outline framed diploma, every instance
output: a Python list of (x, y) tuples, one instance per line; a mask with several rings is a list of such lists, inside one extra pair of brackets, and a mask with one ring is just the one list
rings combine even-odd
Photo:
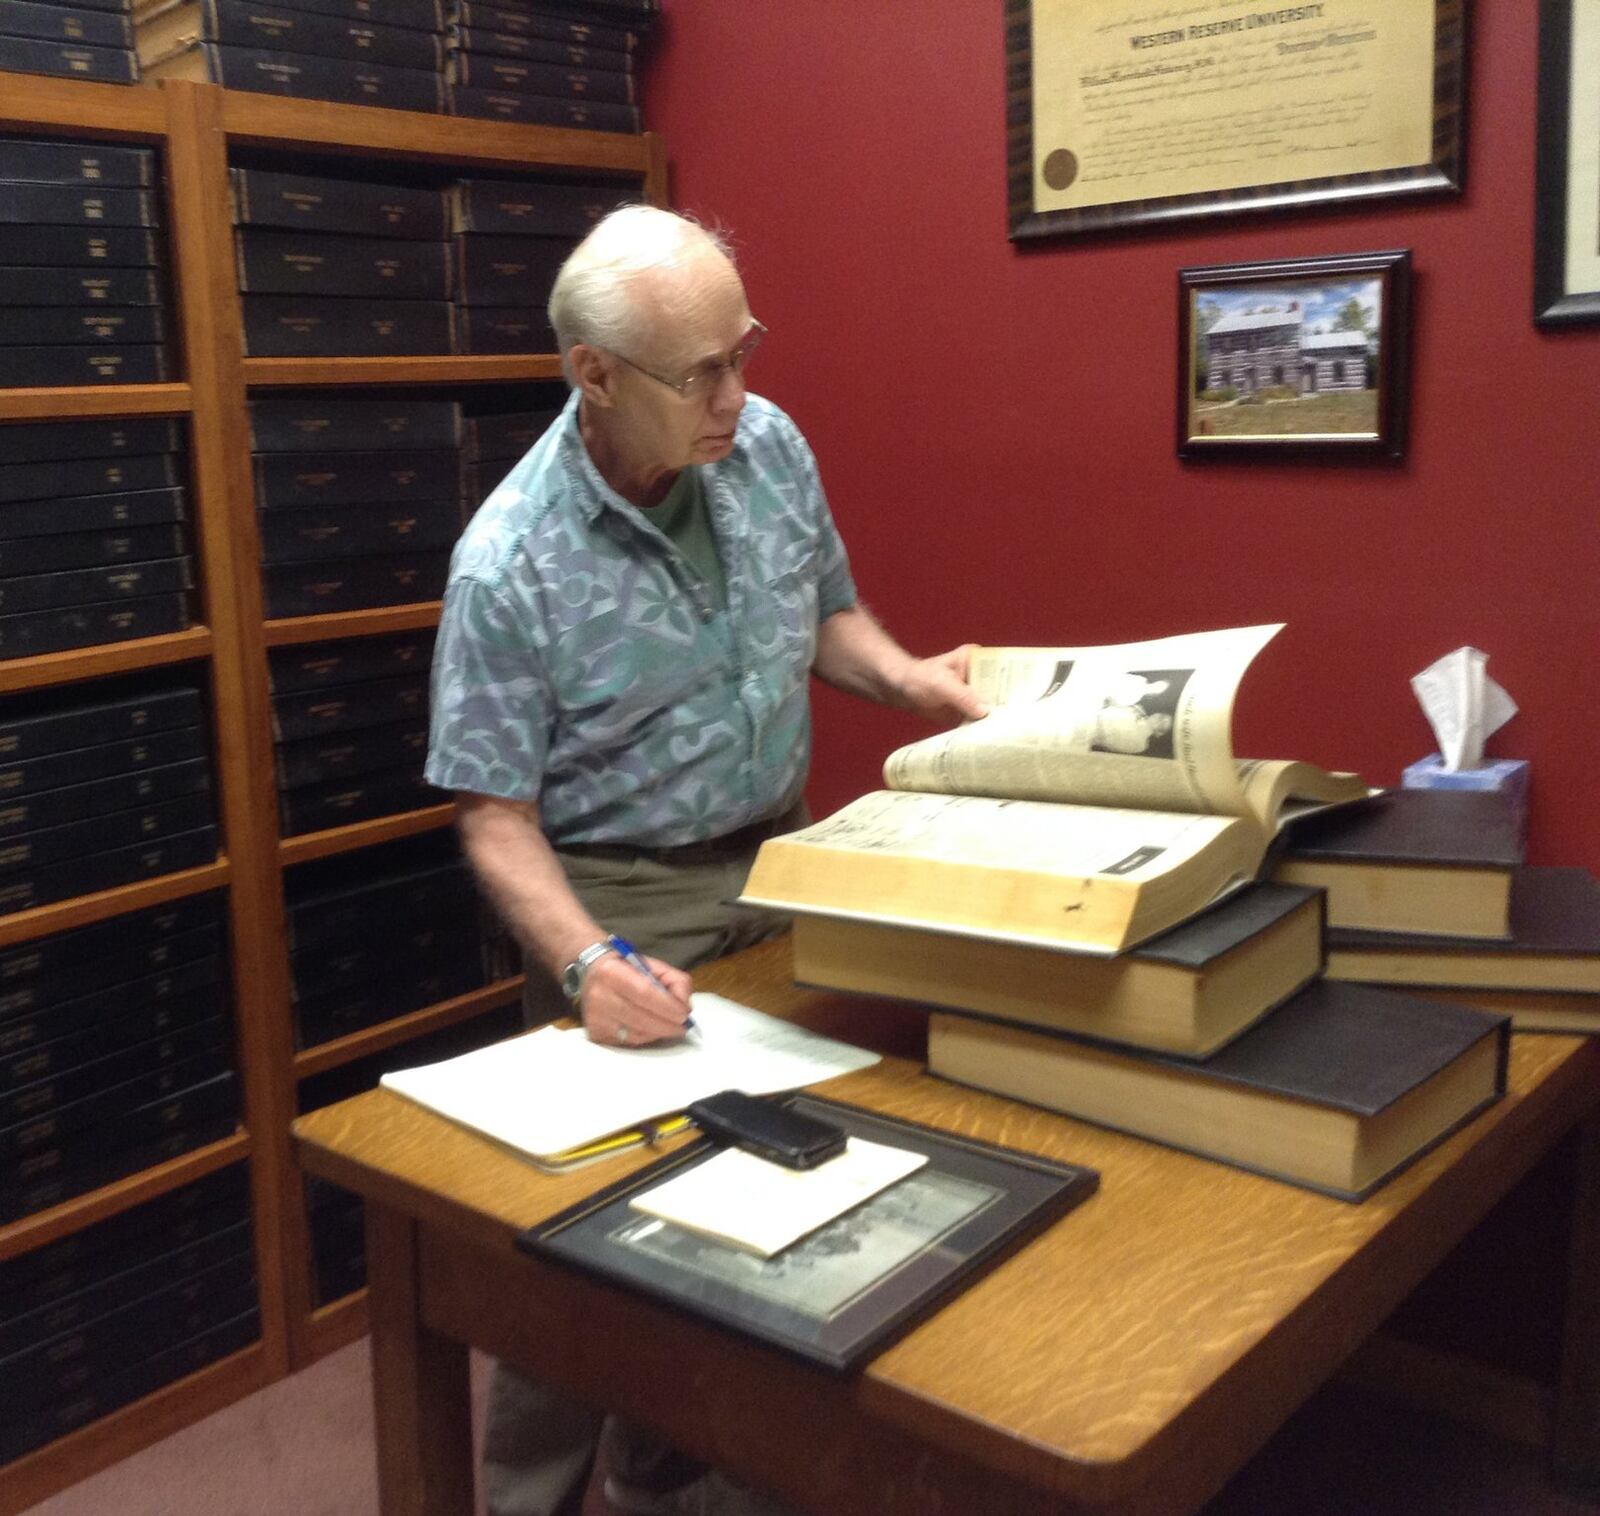
[(1534, 318), (1539, 325), (1549, 327), (1600, 322), (1600, 0), (1541, 0), (1540, 8)]
[(1178, 453), (1180, 457), (1397, 458), (1403, 455), (1407, 418), (1410, 252), (1393, 251), (1182, 269), (1179, 274)]
[[(1056, 236), (1222, 215), (1410, 195), (1460, 193), (1462, 181), (1465, 0), (1319, 0), (1275, 6), (1262, 0), (1209, 0), (1177, 6), (1158, 0), (1007, 0), (1009, 230), (1012, 239)], [(1584, 9), (1592, 0), (1573, 0), (1565, 9)]]

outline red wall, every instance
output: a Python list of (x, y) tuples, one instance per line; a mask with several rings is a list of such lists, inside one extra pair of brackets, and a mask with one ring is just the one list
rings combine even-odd
[[(1385, 783), (1434, 745), (1408, 678), (1440, 654), (1469, 642), (1491, 653), (1490, 670), (1522, 708), (1488, 751), (1533, 760), (1533, 858), (1600, 867), (1600, 794), (1582, 758), (1600, 742), (1595, 706), (1600, 599), (1598, 329), (1547, 336), (1531, 326), (1536, 7), (1506, 2), (1475, 7), (1465, 197), (1370, 211), (1273, 214), (1202, 229), (1015, 246), (1006, 239), (1001, 6), (993, 0), (889, 0), (768, 4), (742, 0), (670, 0), (647, 92), (651, 122), (669, 142), (675, 203), (734, 233), (754, 309), (772, 333), (752, 371), (755, 386), (792, 412), (813, 445), (864, 596), (908, 647), (929, 653), (960, 642), (1095, 643), (1274, 619), (1289, 623), (1246, 680), (1235, 719), (1235, 750), (1246, 755), (1307, 758)], [(1180, 465), (1174, 454), (1177, 269), (1193, 264), (1411, 247), (1416, 271), (1410, 451), (1398, 466)], [(812, 805), (825, 812), (875, 784), (882, 756), (919, 726), (822, 691)]]

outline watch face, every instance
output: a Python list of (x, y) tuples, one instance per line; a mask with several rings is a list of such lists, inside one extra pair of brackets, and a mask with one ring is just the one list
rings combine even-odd
[(567, 966), (562, 975), (561, 988), (569, 1001), (576, 1002), (581, 991), (583, 976), (583, 966), (578, 962), (573, 962)]

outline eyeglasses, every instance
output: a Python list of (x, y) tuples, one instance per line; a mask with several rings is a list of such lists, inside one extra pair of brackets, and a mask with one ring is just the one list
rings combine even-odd
[(758, 321), (752, 321), (750, 328), (737, 346), (726, 357), (707, 359), (680, 380), (673, 380), (643, 367), (619, 352), (611, 354), (630, 367), (673, 390), (684, 400), (698, 400), (712, 393), (726, 372), (742, 375), (746, 365), (766, 334), (768, 329)]

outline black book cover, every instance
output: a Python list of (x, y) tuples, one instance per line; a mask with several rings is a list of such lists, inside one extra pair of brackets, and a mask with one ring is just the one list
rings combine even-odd
[(10, 225), (0, 224), (0, 266), (58, 267), (154, 267), (158, 261), (157, 240), (151, 231), (133, 227)]
[[(192, 688), (142, 690), (115, 698), (88, 699), (80, 686), (39, 692), (0, 707), (0, 759), (6, 767), (53, 753), (195, 725), (201, 720), (203, 705), (199, 690)], [(0, 795), (10, 794), (7, 784), (0, 769)]]
[(398, 448), (414, 452), (456, 448), (460, 433), (460, 408), (457, 402), (403, 399), (341, 400), (310, 395), (288, 399), (257, 399), (250, 403), (254, 449), (260, 453), (308, 453), (385, 451)]
[(436, 633), (430, 628), (410, 632), (273, 649), (269, 653), (269, 686), (276, 695), (416, 673), (426, 675), (430, 667)]
[[(0, 69), (125, 84), (137, 83), (139, 78), (137, 63), (131, 49), (86, 46), (81, 44), (0, 36)], [(0, 194), (0, 216), (4, 210), (5, 196)]]
[[(124, 1001), (118, 984), (75, 1001), (50, 1004), (36, 1014), (17, 1016), (0, 1023), (0, 1056), (22, 1076), (32, 1069), (56, 1062), (57, 1048), (68, 1052), (77, 1049), (95, 1056), (225, 1015), (228, 1003), (219, 962), (199, 959), (195, 964), (181, 965), (168, 974), (150, 977), (163, 983), (190, 984), (191, 988), (143, 1003)], [(35, 993), (30, 986), (7, 992), (7, 1000), (30, 998)], [(148, 980), (126, 981), (132, 990), (144, 995)]]
[(246, 294), (243, 300), (247, 353), (260, 357), (311, 357), (441, 355), (453, 352), (451, 306), (446, 302), (398, 300), (388, 301), (301, 296)]
[[(135, 419), (89, 420), (6, 424), (0, 431), (0, 450), (8, 466), (46, 461), (138, 456), (175, 452), (183, 445), (177, 422), (171, 419), (145, 418)], [(5, 280), (10, 281), (33, 271), (14, 269), (6, 271)], [(104, 271), (75, 270), (71, 273), (107, 277)], [(138, 281), (151, 277), (136, 271), (131, 276)]]
[(1321, 891), (1313, 888), (1269, 883), (1254, 883), (1166, 932), (1131, 949), (1129, 957), (1152, 960), (1199, 972), (1281, 921)]
[(0, 181), (0, 223), (84, 227), (152, 227), (158, 223), (158, 203), (153, 193), (142, 189), (80, 184), (61, 185)]
[(410, 676), (370, 681), (307, 692), (277, 695), (272, 700), (273, 735), (278, 742), (295, 740), (426, 717), (428, 696), (426, 675), (421, 673)]
[(314, 1046), (470, 992), (483, 984), (482, 974), (474, 965), (458, 964), (424, 974), (373, 983), (304, 1001), (295, 1010), (296, 1045), (302, 1048)]
[(361, 504), (376, 506), (459, 499), (458, 453), (452, 448), (423, 451), (397, 450), (369, 453), (351, 452), (258, 454), (254, 461), (257, 509), (264, 511)]
[(30, 871), (36, 867), (161, 838), (213, 824), (216, 812), (209, 793), (197, 793), (142, 807), (89, 816), (0, 839), (0, 875)]
[(73, 995), (74, 983), (64, 971), (8, 982), (0, 990), (0, 1052), (13, 1052), (76, 1033), (124, 1010), (164, 1003), (198, 1007), (187, 1019), (216, 1014), (216, 994), (224, 976), (221, 954), (207, 955), (169, 965), (155, 972), (120, 954), (111, 961), (120, 966), (126, 963), (130, 973), (112, 976), (105, 988)]
[(185, 494), (180, 487), (51, 499), (42, 499), (0, 504), (0, 541), (59, 535), (63, 532), (100, 531), (185, 521)]
[(442, 32), (445, 24), (440, 0), (276, 0), (277, 8), (364, 22), (376, 22), (389, 26), (428, 32)]
[(625, 26), (600, 24), (572, 17), (532, 10), (517, 9), (508, 6), (479, 4), (476, 0), (453, 0), (451, 15), (453, 23), (462, 27), (476, 27), (505, 34), (534, 36), (604, 48), (612, 51), (632, 53), (640, 46), (641, 34)]
[(629, 52), (584, 43), (454, 25), (449, 33), (449, 46), (457, 51), (520, 58), (578, 68), (623, 71), (633, 68), (633, 57)]
[(296, 950), (292, 962), (292, 999), (298, 1002), (384, 979), (407, 979), (415, 972), (441, 971), (464, 964), (480, 964), (481, 938), (475, 901), (469, 897), (459, 902), (454, 915), (412, 924), (396, 924), (383, 934), (383, 940), (347, 941)]
[(17, 613), (95, 605), (109, 601), (130, 600), (193, 588), (192, 566), (187, 556), (89, 569), (77, 569), (0, 579), (0, 614), (8, 617)]
[(312, 99), (433, 113), (441, 112), (444, 87), (440, 75), (425, 70), (291, 52), (196, 42), (181, 52), (145, 66), (146, 81), (174, 78), (219, 84), (230, 89), (304, 99)]
[(219, 847), (216, 827), (206, 827), (189, 832), (37, 868), (25, 874), (7, 874), (0, 878), (0, 912), (14, 912), (214, 862)]
[[(78, 307), (86, 315), (98, 309), (113, 307), (157, 306), (162, 302), (161, 290), (153, 270), (140, 268), (6, 268), (0, 282), (0, 307)], [(7, 334), (3, 340), (9, 343), (24, 340)], [(125, 334), (120, 340), (147, 340)]]
[(80, 346), (0, 348), (0, 387), (47, 387), (98, 384), (142, 384), (167, 382), (172, 376), (166, 351), (162, 346)]
[(358, 559), (336, 564), (276, 565), (263, 570), (266, 616), (280, 618), (429, 602), (441, 599), (448, 574), (449, 551), (437, 550), (409, 555)]
[(262, 561), (270, 565), (294, 562), (339, 561), (352, 558), (447, 547), (459, 536), (462, 524), (459, 502), (453, 491), (450, 500), (386, 506), (379, 504), (346, 505), (320, 509), (268, 512), (261, 519)]
[(597, 183), (539, 182), (530, 180), (462, 179), (450, 191), (451, 225), (455, 233), (475, 233), (495, 236), (569, 238), (568, 249), (612, 209), (640, 198), (638, 181), (617, 181)]
[(61, 535), (0, 540), (0, 581), (8, 577), (176, 556), (185, 553), (188, 545), (183, 528), (173, 525), (134, 528), (118, 532), (72, 532)]
[(130, 345), (164, 342), (166, 333), (161, 310), (151, 306), (115, 306), (111, 305), (11, 307), (0, 324), (0, 346), (13, 347), (41, 344), (52, 345), (91, 343)]
[(471, 416), (464, 419), (462, 456), (464, 464), (471, 465), (486, 462), (510, 462), (521, 458), (562, 414), (560, 407), (554, 409)]
[(642, 129), (638, 108), (631, 105), (479, 88), (465, 85), (449, 85), (448, 90), (450, 112), (455, 115), (588, 130), (635, 134)]
[(165, 730), (153, 730), (133, 738), (112, 741), (101, 738), (87, 746), (37, 754), (27, 759), (8, 757), (0, 760), (0, 799), (9, 804), (19, 797), (101, 778), (128, 774), (207, 756), (205, 733), (199, 725)]
[[(0, 181), (115, 186), (142, 188), (155, 184), (155, 153), (151, 148), (108, 145), (84, 141), (48, 141), (23, 138), (0, 138)], [(81, 12), (89, 8), (80, 0), (72, 9)]]
[(281, 792), (278, 800), (284, 836), (297, 836), (384, 816), (428, 808), (447, 802), (449, 795), (428, 785), (417, 768), (408, 766)]
[(512, 90), (529, 94), (607, 102), (628, 106), (638, 105), (632, 71), (625, 69), (578, 68), (563, 64), (504, 57), (495, 54), (458, 51), (451, 54), (446, 76), (454, 84), (493, 90)]
[(425, 719), (391, 724), (278, 745), (275, 752), (278, 789), (285, 790), (334, 781), (395, 767), (412, 766), (420, 773), (428, 748), (428, 726)]
[(219, 895), (209, 893), (186, 897), (163, 905), (131, 912), (93, 925), (52, 934), (0, 951), (0, 996), (17, 985), (53, 977), (88, 961), (125, 960), (136, 965), (144, 962), (145, 953), (160, 954), (144, 967), (134, 967), (119, 979), (133, 978), (163, 966), (175, 940), (197, 930), (220, 930), (223, 904)]
[(185, 595), (158, 595), (148, 600), (110, 600), (96, 606), (81, 606), (63, 611), (25, 611), (17, 616), (0, 616), (0, 659), (35, 656), (39, 652), (64, 652), (68, 648), (97, 648), (102, 643), (125, 643), (141, 636), (159, 636), (169, 632), (182, 632), (189, 624), (189, 598)]
[(141, 23), (140, 56), (152, 62), (168, 53), (177, 42), (200, 41), (296, 54), (307, 54), (438, 72), (442, 57), (441, 41), (433, 32), (379, 23), (371, 19), (333, 16), (281, 5), (259, 6), (240, 0), (189, 0)]
[(32, 1009), (32, 1014), (111, 988), (141, 982), (145, 987), (138, 992), (168, 998), (179, 991), (166, 987), (165, 975), (182, 968), (186, 977), (173, 983), (212, 985), (220, 979), (223, 941), (220, 923), (212, 923), (129, 947), (120, 952), (101, 953), (83, 962), (59, 963), (54, 967), (0, 981), (0, 1020), (9, 1020)]
[(394, 924), (430, 919), (456, 910), (463, 899), (476, 899), (473, 881), (463, 861), (459, 860), (405, 869), (389, 877), (311, 885), (292, 875), (286, 885), (289, 913), (289, 943), (296, 952), (320, 943), (362, 941), (374, 916)]
[(456, 310), (457, 351), (468, 354), (525, 353), (554, 353), (556, 340), (544, 307), (506, 307), (482, 305), (461, 305)]
[(448, 300), (451, 289), (451, 250), (448, 244), (387, 238), (380, 239), (262, 227), (238, 228), (236, 256), (240, 291), (255, 293), (431, 300)]
[[(138, 491), (171, 487), (182, 482), (182, 459), (173, 453), (131, 457), (122, 456), (56, 460), (39, 463), (9, 462), (0, 465), (0, 503), (121, 491)], [(76, 529), (73, 523), (64, 517), (55, 530), (64, 531)]]
[(456, 238), (456, 297), (459, 304), (472, 305), (537, 307), (542, 314), (559, 270), (577, 244), (567, 236), (462, 234)]
[(447, 234), (443, 191), (415, 187), (238, 168), (230, 171), (236, 222), (242, 225), (260, 225), (357, 234), (367, 236), (441, 241)]
[[(121, 13), (88, 11), (73, 5), (38, 4), (31, 0), (0, 0), (0, 35), (41, 39), (119, 49), (130, 49), (134, 42), (129, 18)], [(0, 172), (6, 155), (0, 150)]]
[(1384, 792), (1365, 801), (1308, 815), (1288, 825), (1286, 854), (1296, 859), (1476, 867), (1509, 871), (1522, 861), (1524, 850), (1513, 807), (1508, 796), (1493, 792), (1401, 789)]
[(132, 0), (70, 0), (73, 8), (86, 10), (105, 11), (116, 13), (128, 13), (131, 9)]

